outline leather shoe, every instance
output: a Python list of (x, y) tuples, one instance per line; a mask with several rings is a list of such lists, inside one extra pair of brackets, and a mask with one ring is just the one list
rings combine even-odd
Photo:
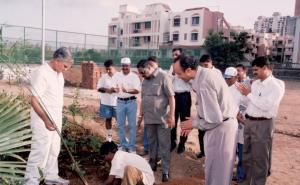
[(162, 182), (168, 182), (170, 178), (169, 175), (170, 174), (163, 174), (162, 177)]
[(149, 152), (144, 150), (138, 154), (141, 156), (145, 156), (149, 154)]
[(152, 171), (156, 172), (157, 170), (157, 166), (151, 166)]
[(171, 142), (171, 146), (170, 150), (171, 152), (176, 148), (177, 144), (175, 142)]
[(185, 152), (185, 146), (183, 145), (179, 145), (177, 151), (178, 154), (181, 154)]
[(201, 158), (205, 156), (205, 154), (201, 152), (200, 152), (197, 154), (196, 155), (197, 158)]

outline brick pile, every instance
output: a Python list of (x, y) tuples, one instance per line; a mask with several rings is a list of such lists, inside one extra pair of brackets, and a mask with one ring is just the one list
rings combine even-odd
[(95, 63), (91, 61), (83, 61), (82, 63), (81, 61), (82, 78), (81, 87), (89, 89), (96, 89), (97, 83), (101, 74), (100, 70), (96, 63)]

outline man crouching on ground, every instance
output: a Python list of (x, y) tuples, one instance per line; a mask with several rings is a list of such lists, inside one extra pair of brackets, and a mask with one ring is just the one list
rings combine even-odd
[(118, 184), (127, 185), (154, 185), (154, 175), (150, 166), (146, 160), (138, 155), (133, 153), (123, 152), (125, 151), (118, 150), (118, 146), (113, 142), (106, 142), (101, 145), (100, 151), (101, 155), (104, 155), (106, 161), (111, 162), (111, 167), (108, 179), (104, 183), (104, 185), (114, 185)]

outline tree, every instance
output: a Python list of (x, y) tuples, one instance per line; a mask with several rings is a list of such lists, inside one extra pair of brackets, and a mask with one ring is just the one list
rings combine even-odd
[(230, 40), (226, 39), (223, 37), (223, 33), (219, 33), (211, 31), (210, 31), (208, 36), (205, 41), (204, 46), (204, 47), (211, 56), (214, 61), (215, 62), (220, 65), (227, 65), (236, 64), (244, 60), (244, 54), (252, 50), (248, 47), (247, 40), (250, 38), (247, 32), (242, 32), (238, 34), (234, 32), (230, 33), (231, 38)]

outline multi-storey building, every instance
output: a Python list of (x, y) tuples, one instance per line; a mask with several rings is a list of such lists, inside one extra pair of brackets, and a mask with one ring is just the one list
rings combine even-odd
[(139, 12), (134, 8), (127, 5), (121, 5), (119, 9), (119, 16), (115, 18), (112, 18), (108, 28), (108, 45), (110, 49), (118, 49), (120, 52), (123, 49), (158, 49), (162, 46), (167, 44), (167, 45), (193, 46), (200, 46), (202, 45), (210, 30), (218, 32), (223, 32), (224, 38), (229, 37), (229, 25), (224, 18), (223, 13), (211, 11), (207, 8), (198, 8), (188, 9), (182, 12), (176, 12), (172, 13), (168, 5), (161, 3), (154, 3), (146, 6), (142, 12)]
[(206, 37), (207, 37), (210, 30), (218, 32), (223, 32), (225, 37), (229, 37), (229, 25), (226, 21), (223, 14), (224, 13), (211, 11), (209, 9), (204, 7), (199, 8), (195, 8), (187, 9), (182, 12), (174, 12), (170, 14), (170, 41), (172, 41), (173, 45), (186, 46), (199, 46), (203, 45)]
[(300, 0), (296, 0), (295, 3), (295, 8), (294, 15), (295, 17), (299, 17), (300, 15)]
[(144, 10), (140, 13), (133, 8), (127, 5), (121, 5), (119, 8), (119, 17), (113, 18), (109, 24), (108, 30), (109, 36), (108, 44), (110, 48), (120, 49), (124, 48), (141, 49), (158, 49), (160, 44), (163, 43), (163, 39), (169, 31), (169, 24), (168, 17), (171, 10), (168, 5), (160, 3), (152, 4), (146, 6)]
[(297, 64), (297, 67), (300, 67), (300, 16), (297, 16), (296, 19), (295, 33), (294, 37), (293, 56), (293, 60), (292, 58), (293, 63)]
[(255, 58), (255, 57), (262, 56), (268, 56), (272, 58), (272, 60), (282, 63), (287, 62), (292, 62), (294, 37), (292, 36), (281, 36), (277, 33), (251, 33), (250, 36), (249, 42), (251, 45), (252, 49), (251, 56)]
[(274, 12), (272, 16), (273, 17), (269, 17), (259, 16), (255, 22), (254, 26), (254, 30), (257, 32), (262, 33), (278, 33), (282, 36), (286, 35), (287, 31), (287, 23), (291, 17), (289, 16), (280, 16), (282, 15), (278, 12)]

